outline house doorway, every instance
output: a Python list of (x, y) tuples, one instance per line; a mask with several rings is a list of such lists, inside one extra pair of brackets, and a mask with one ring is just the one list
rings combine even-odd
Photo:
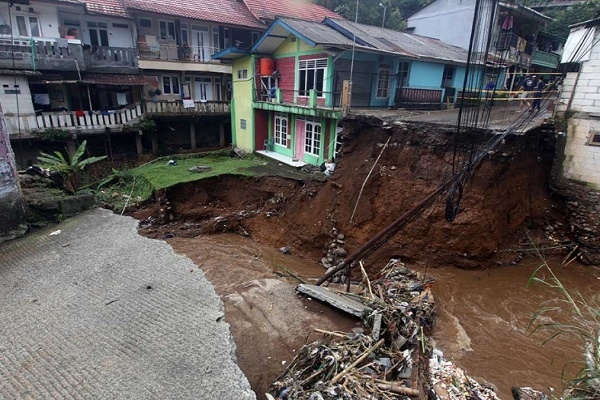
[(214, 100), (212, 81), (211, 77), (194, 77), (194, 99), (201, 101), (207, 101)]
[(206, 62), (210, 61), (211, 57), (210, 46), (210, 39), (208, 27), (196, 26), (192, 26), (192, 40), (193, 56), (195, 61), (199, 61)]
[(303, 119), (296, 119), (295, 126), (295, 131), (294, 154), (294, 159), (302, 162), (304, 156), (306, 136), (306, 121)]

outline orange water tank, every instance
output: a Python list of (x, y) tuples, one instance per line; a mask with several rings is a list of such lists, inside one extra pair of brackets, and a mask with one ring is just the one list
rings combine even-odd
[(274, 72), (275, 68), (275, 60), (271, 58), (261, 58), (260, 63), (260, 75), (263, 76), (271, 75)]

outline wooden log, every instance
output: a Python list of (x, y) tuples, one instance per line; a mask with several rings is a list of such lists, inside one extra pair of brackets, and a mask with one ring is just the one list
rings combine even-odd
[(393, 382), (381, 383), (377, 382), (376, 384), (379, 389), (399, 394), (407, 395), (413, 397), (419, 397), (419, 391), (415, 389), (402, 386), (392, 383)]
[(373, 352), (384, 343), (384, 339), (381, 339), (374, 345), (370, 348), (366, 350), (363, 354), (341, 372), (337, 375), (331, 380), (331, 384), (334, 385), (345, 375), (351, 370), (359, 364), (365, 359)]

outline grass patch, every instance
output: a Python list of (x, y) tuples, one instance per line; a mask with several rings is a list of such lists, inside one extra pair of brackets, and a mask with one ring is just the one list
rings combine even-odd
[[(254, 156), (248, 156), (242, 159), (229, 157), (228, 152), (218, 151), (209, 153), (163, 157), (157, 159), (152, 162), (130, 170), (125, 170), (117, 173), (112, 183), (101, 187), (95, 193), (97, 198), (102, 202), (112, 205), (115, 210), (121, 210), (126, 204), (130, 205), (150, 199), (156, 190), (164, 189), (185, 182), (190, 182), (227, 174), (231, 175), (254, 176), (258, 174), (253, 168), (266, 165), (266, 161)], [(196, 166), (210, 167), (210, 169), (200, 172), (193, 172), (188, 169)], [(168, 165), (169, 160), (177, 160), (177, 165)]]
[[(230, 157), (222, 154), (222, 152), (215, 152), (204, 155), (191, 157), (163, 157), (158, 159), (153, 162), (132, 170), (133, 175), (141, 177), (147, 181), (152, 187), (155, 190), (163, 189), (181, 183), (194, 181), (227, 174), (249, 176), (257, 175), (251, 171), (251, 167), (262, 165), (266, 162), (254, 157), (247, 157), (243, 159)], [(200, 172), (193, 172), (188, 169), (196, 166), (205, 166), (210, 167), (210, 170)], [(172, 159), (176, 160), (178, 165), (168, 165), (168, 161)]]

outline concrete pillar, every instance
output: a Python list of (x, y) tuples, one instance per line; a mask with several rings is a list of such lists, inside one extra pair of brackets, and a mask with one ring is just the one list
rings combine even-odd
[(17, 175), (15, 161), (2, 111), (0, 106), (0, 217), (2, 221), (0, 224), (0, 242), (6, 241), (22, 235), (27, 230), (27, 226), (25, 222), (25, 207)]
[(196, 150), (197, 147), (196, 142), (195, 122), (195, 121), (192, 117), (190, 124), (190, 136), (191, 148), (192, 150)]
[(138, 156), (142, 156), (143, 154), (142, 140), (141, 140), (143, 133), (140, 129), (135, 136), (135, 141), (137, 153)]
[(220, 147), (225, 147), (225, 126), (224, 122), (221, 122), (219, 125), (219, 133), (220, 143)]
[(153, 155), (158, 155), (159, 151), (158, 144), (158, 133), (155, 131), (151, 133), (152, 151)]

